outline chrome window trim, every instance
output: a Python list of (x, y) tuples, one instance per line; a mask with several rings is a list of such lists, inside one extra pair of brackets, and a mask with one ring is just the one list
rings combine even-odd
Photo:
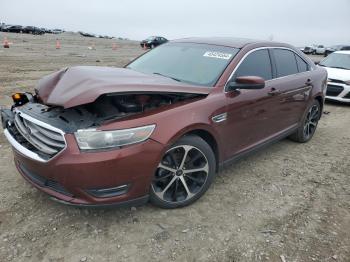
[(272, 47), (258, 47), (251, 50), (246, 53), (239, 62), (235, 68), (230, 75), (228, 79), (225, 84), (224, 89), (225, 93), (229, 92), (226, 89), (228, 83), (231, 79), (239, 67), (246, 58), (247, 56), (256, 51), (267, 49), (267, 50), (272, 49), (283, 49), (291, 51), (296, 55), (298, 56), (311, 67), (310, 68), (308, 71), (299, 72), (295, 74), (288, 75), (280, 77), (278, 77), (268, 80), (264, 81), (267, 83), (274, 80), (281, 79), (287, 77), (293, 76), (295, 75), (304, 74), (313, 70), (315, 69), (307, 62), (294, 50), (290, 48), (286, 47), (270, 46)]
[(32, 117), (24, 113), (20, 110), (15, 108), (14, 113), (19, 113), (21, 117), (25, 118), (25, 119), (34, 123), (42, 127), (53, 131), (61, 134), (63, 138), (65, 146), (55, 155), (49, 159), (46, 159), (48, 160), (42, 158), (37, 154), (28, 149), (23, 146), (18, 142), (16, 140), (10, 133), (7, 129), (3, 130), (6, 137), (12, 146), (20, 153), (25, 156), (37, 161), (44, 163), (46, 163), (54, 159), (64, 151), (67, 147), (67, 143), (65, 137), (65, 132), (60, 129), (59, 129), (39, 120)]

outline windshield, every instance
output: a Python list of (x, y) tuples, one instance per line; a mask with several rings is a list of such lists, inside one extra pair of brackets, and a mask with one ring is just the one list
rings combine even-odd
[(150, 40), (148, 41), (153, 40), (157, 37), (153, 36), (150, 36), (152, 37), (149, 37), (145, 40)]
[(350, 54), (334, 53), (333, 53), (319, 63), (319, 65), (327, 67), (345, 69), (350, 70)]
[(148, 52), (127, 66), (129, 68), (143, 73), (160, 75), (171, 78), (177, 81), (189, 83), (202, 86), (213, 86), (219, 78), (239, 49), (214, 45), (190, 43), (169, 43), (160, 46)]

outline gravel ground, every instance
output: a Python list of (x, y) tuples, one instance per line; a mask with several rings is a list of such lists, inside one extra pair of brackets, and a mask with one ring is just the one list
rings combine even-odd
[[(193, 261), (350, 261), (350, 106), (326, 103), (324, 110), (328, 113), (323, 115), (314, 138), (308, 144), (298, 144), (285, 139), (232, 165), (219, 173), (210, 189), (201, 199), (191, 206), (175, 210), (161, 210), (150, 205), (125, 209), (80, 209), (62, 205), (52, 201), (44, 194), (33, 188), (20, 177), (13, 164), (11, 149), (0, 129), (0, 261)], [(70, 65), (96, 65), (121, 66), (143, 52), (136, 42), (117, 40), (118, 50), (112, 50), (113, 40), (84, 38), (73, 34), (36, 36), (8, 34), (9, 40), (13, 43), (10, 49), (0, 49), (0, 106), (11, 105), (10, 94), (16, 91), (32, 90), (39, 78), (51, 72)], [(62, 48), (56, 51), (55, 44), (57, 36), (61, 41)], [(97, 50), (89, 50), (87, 46), (92, 46), (93, 40)]]

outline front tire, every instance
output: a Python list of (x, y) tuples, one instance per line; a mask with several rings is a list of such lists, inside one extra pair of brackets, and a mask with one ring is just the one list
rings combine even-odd
[(193, 135), (189, 135), (181, 138), (167, 150), (157, 168), (150, 190), (150, 202), (155, 205), (162, 208), (174, 208), (183, 207), (191, 204), (200, 198), (207, 190), (211, 184), (215, 175), (216, 167), (216, 161), (214, 153), (211, 147), (200, 137)]
[(300, 126), (295, 133), (290, 136), (289, 138), (294, 141), (297, 142), (304, 143), (310, 141), (313, 136), (316, 130), (318, 123), (319, 120), (321, 116), (321, 108), (320, 103), (316, 100), (314, 100), (312, 104), (307, 108), (306, 113), (303, 118)]

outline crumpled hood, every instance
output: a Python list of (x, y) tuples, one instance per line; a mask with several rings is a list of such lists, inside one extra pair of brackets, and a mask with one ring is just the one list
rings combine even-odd
[(195, 86), (173, 80), (162, 76), (146, 74), (123, 68), (98, 67), (92, 66), (78, 66), (60, 70), (45, 77), (40, 80), (36, 88), (36, 92), (44, 103), (48, 105), (53, 105), (60, 106), (67, 108), (89, 103), (93, 102), (100, 96), (104, 94), (117, 93), (141, 92), (177, 93), (209, 94), (211, 88), (205, 87)]
[(350, 70), (341, 69), (325, 67), (328, 73), (328, 78), (330, 79), (334, 79), (344, 81), (349, 81), (350, 79)]

